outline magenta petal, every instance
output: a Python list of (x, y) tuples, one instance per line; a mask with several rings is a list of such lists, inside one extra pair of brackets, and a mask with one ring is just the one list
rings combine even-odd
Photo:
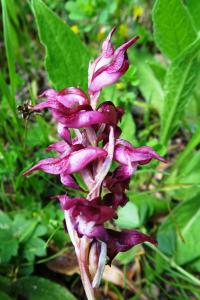
[(107, 37), (103, 43), (102, 46), (102, 50), (103, 56), (107, 58), (107, 57), (111, 57), (114, 53), (114, 49), (110, 41), (113, 34), (116, 30), (116, 27), (113, 27), (111, 31), (109, 33)]
[(87, 166), (90, 162), (98, 158), (104, 158), (107, 156), (107, 152), (103, 149), (96, 147), (87, 147), (89, 148), (82, 149), (78, 151), (72, 153), (69, 157), (69, 165), (67, 171), (69, 173), (77, 172), (81, 170)]
[(58, 195), (57, 197), (59, 200), (61, 204), (62, 209), (65, 210), (72, 210), (72, 216), (75, 218), (79, 216), (79, 215), (83, 217), (87, 222), (95, 222), (95, 224), (102, 224), (105, 222), (114, 218), (116, 214), (114, 209), (107, 206), (100, 202), (100, 200), (98, 204), (97, 201), (99, 199), (94, 199), (90, 201), (84, 198), (71, 198), (66, 195)]
[(33, 111), (41, 110), (47, 108), (54, 109), (62, 111), (65, 111), (66, 109), (63, 105), (56, 100), (48, 100), (43, 102), (42, 102), (38, 104), (37, 104), (34, 106), (32, 108)]
[(108, 229), (107, 230), (107, 231), (109, 238), (107, 245), (108, 256), (110, 260), (109, 264), (110, 263), (111, 263), (114, 257), (120, 252), (124, 252), (128, 250), (132, 247), (138, 244), (145, 242), (149, 242), (153, 244), (157, 244), (156, 240), (149, 236), (135, 230), (125, 230), (120, 232)]
[(116, 50), (114, 54), (113, 60), (112, 62), (107, 69), (108, 74), (109, 73), (113, 73), (119, 71), (123, 71), (124, 66), (124, 62), (127, 61), (128, 61), (126, 54), (127, 49), (132, 45), (138, 40), (139, 36), (136, 36), (127, 42), (123, 44), (118, 48)]
[(93, 94), (99, 91), (104, 87), (114, 83), (126, 72), (129, 66), (128, 60), (127, 56), (126, 51), (130, 46), (136, 42), (139, 37), (137, 36), (120, 46), (114, 53), (112, 61), (108, 64), (103, 66), (96, 71), (93, 76), (91, 80), (91, 82), (88, 89), (90, 94)]
[(56, 90), (52, 89), (47, 89), (49, 90), (45, 90), (42, 94), (40, 94), (38, 98), (42, 98), (45, 97), (49, 99), (47, 100), (55, 100), (55, 99), (58, 94), (58, 92)]
[[(83, 235), (84, 233), (87, 237), (92, 238), (94, 238), (98, 240), (100, 240), (104, 242), (107, 242), (108, 238), (107, 232), (105, 228), (101, 225), (96, 225), (87, 232), (84, 232), (83, 230)], [(79, 227), (79, 233), (80, 231), (80, 225)]]
[(56, 105), (61, 108), (63, 107), (68, 108), (72, 108), (73, 106), (89, 104), (89, 101), (86, 95), (81, 89), (73, 87), (69, 87), (71, 88), (66, 88), (58, 92), (52, 89), (47, 90), (40, 95), (40, 98), (43, 97), (47, 98), (47, 101), (43, 102), (44, 104), (41, 103), (35, 106), (34, 109), (40, 109), (48, 107), (51, 108), (60, 109), (55, 107)]
[(98, 56), (96, 60), (89, 65), (89, 71), (88, 69), (89, 76), (88, 81), (90, 86), (90, 84), (92, 79), (95, 72), (100, 68), (105, 65), (109, 64), (112, 59), (112, 57), (114, 53), (114, 49), (110, 41), (113, 34), (116, 29), (115, 26), (108, 35), (102, 45), (102, 51), (99, 57)]
[(62, 210), (69, 210), (74, 227), (80, 237), (84, 235), (91, 238), (99, 239), (103, 241), (107, 241), (107, 233), (102, 224), (107, 221), (112, 219), (115, 215), (115, 211), (114, 209), (104, 205), (102, 205), (98, 198), (91, 201), (83, 198), (71, 198), (65, 195), (58, 195), (57, 197), (61, 204)]
[(69, 144), (63, 141), (58, 141), (60, 142), (56, 142), (48, 146), (46, 149), (47, 152), (50, 151), (54, 150), (55, 151), (62, 154), (62, 153), (69, 154), (71, 151), (71, 147), (68, 145)]
[(126, 141), (120, 139), (116, 141), (116, 144), (114, 154), (114, 159), (120, 163), (123, 164), (127, 164), (127, 159), (129, 159), (132, 163), (137, 164), (135, 163), (142, 164), (146, 164), (152, 160), (153, 158), (159, 160), (163, 162), (166, 162), (164, 158), (163, 158), (152, 149), (151, 147), (145, 146), (140, 147), (136, 148)]
[(73, 177), (74, 176), (67, 174), (63, 173), (60, 175), (61, 183), (64, 185), (70, 188), (73, 188), (74, 189), (83, 191), (83, 189), (81, 188)]
[(71, 88), (66, 88), (59, 92), (56, 99), (57, 99), (57, 101), (63, 105), (68, 108), (76, 107), (78, 105), (88, 105), (89, 103), (89, 101), (86, 95), (82, 90), (78, 88), (70, 87)]
[(58, 123), (57, 128), (58, 133), (62, 139), (63, 138), (67, 143), (71, 144), (71, 136), (68, 128), (66, 128), (68, 127), (60, 123)]
[[(23, 175), (25, 176), (36, 170), (41, 170), (47, 173), (54, 174), (63, 174), (61, 173), (69, 174), (80, 171), (81, 170), (89, 163), (97, 158), (102, 158), (106, 156), (107, 152), (104, 150), (100, 148), (96, 147), (88, 147), (88, 148), (73, 152), (71, 155), (65, 154), (64, 156), (57, 158), (49, 158), (41, 160), (41, 161), (26, 172)], [(79, 145), (75, 145), (78, 146), (79, 148)]]
[(150, 147), (146, 146), (141, 146), (143, 147), (136, 148), (132, 151), (130, 153), (131, 161), (134, 162), (139, 162), (141, 164), (145, 164), (149, 162), (153, 158), (163, 162), (166, 163), (166, 160), (163, 158), (158, 154)]
[(78, 128), (87, 127), (92, 125), (104, 123), (106, 124), (115, 125), (116, 123), (116, 114), (113, 115), (107, 112), (91, 111), (78, 112), (73, 114), (67, 115), (64, 114), (59, 111), (54, 111), (54, 116), (58, 121), (59, 122), (63, 124), (69, 128)]
[(64, 158), (48, 158), (40, 161), (34, 166), (22, 175), (25, 176), (31, 173), (36, 170), (41, 170), (47, 173), (54, 174), (56, 175), (62, 173), (63, 171), (63, 169), (67, 169), (68, 164), (68, 160), (67, 160)]
[(121, 192), (123, 193), (109, 193), (105, 195), (103, 199), (105, 204), (105, 205), (110, 206), (116, 210), (119, 206), (123, 207), (124, 206), (127, 204), (128, 200), (128, 198), (125, 193)]
[(123, 181), (130, 178), (131, 176), (132, 178), (132, 176), (135, 171), (137, 167), (137, 164), (132, 164), (130, 165), (122, 165), (118, 167), (115, 171), (113, 175), (117, 180), (122, 180), (120, 181), (124, 180)]

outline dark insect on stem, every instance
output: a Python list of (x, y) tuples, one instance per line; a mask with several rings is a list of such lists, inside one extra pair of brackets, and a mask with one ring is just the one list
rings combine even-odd
[(18, 106), (17, 109), (20, 114), (21, 112), (21, 114), (23, 118), (23, 119), (28, 120), (30, 117), (34, 112), (32, 109), (33, 105), (32, 107), (31, 101), (25, 101), (23, 104)]

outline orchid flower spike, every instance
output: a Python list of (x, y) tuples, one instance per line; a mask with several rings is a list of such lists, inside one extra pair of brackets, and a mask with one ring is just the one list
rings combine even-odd
[[(37, 164), (29, 169), (24, 175), (28, 175), (34, 171), (39, 170), (51, 174), (60, 176), (60, 181), (64, 186), (84, 192), (84, 196), (79, 198), (71, 198), (66, 194), (56, 196), (64, 213), (66, 226), (76, 253), (83, 284), (88, 300), (96, 300), (96, 289), (100, 283), (104, 268), (106, 263), (110, 264), (118, 253), (126, 251), (135, 245), (145, 242), (156, 243), (154, 238), (135, 230), (124, 230), (120, 231), (108, 228), (106, 224), (117, 218), (117, 207), (126, 205), (128, 198), (126, 194), (130, 180), (139, 165), (148, 164), (153, 158), (162, 162), (166, 161), (150, 147), (144, 146), (137, 148), (120, 138), (121, 131), (117, 125), (123, 115), (123, 110), (109, 101), (105, 101), (98, 106), (98, 101), (100, 93), (103, 88), (116, 82), (127, 70), (129, 66), (127, 51), (137, 40), (138, 35), (114, 50), (111, 40), (116, 28), (113, 28), (103, 43), (101, 54), (89, 65), (88, 78), (88, 95), (78, 87), (68, 87), (59, 92), (49, 88), (41, 94), (39, 98), (46, 98), (43, 102), (37, 104), (33, 107), (34, 111), (49, 108), (57, 124), (58, 135), (62, 140), (50, 145), (45, 151), (55, 151), (57, 156), (40, 160)], [(75, 181), (74, 173), (79, 173), (87, 187), (88, 193)], [(119, 165), (111, 172), (112, 161)], [(75, 138), (70, 135), (74, 130)]]

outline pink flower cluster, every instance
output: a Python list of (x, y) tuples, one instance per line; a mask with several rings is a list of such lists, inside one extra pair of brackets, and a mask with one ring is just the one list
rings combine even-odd
[[(121, 130), (117, 125), (123, 114), (123, 110), (109, 101), (104, 102), (98, 105), (101, 90), (106, 86), (113, 84), (125, 73), (129, 66), (126, 50), (139, 38), (137, 36), (125, 43), (115, 50), (110, 40), (115, 29), (113, 29), (104, 42), (100, 56), (89, 65), (88, 96), (80, 88), (70, 87), (58, 92), (52, 89), (47, 90), (41, 96), (47, 100), (34, 106), (33, 111), (49, 108), (58, 125), (58, 133), (62, 140), (48, 146), (47, 151), (53, 150), (58, 153), (57, 157), (44, 159), (40, 161), (23, 175), (27, 175), (36, 170), (41, 170), (47, 173), (59, 175), (62, 185), (85, 192), (77, 183), (73, 174), (79, 172), (88, 189), (87, 197), (77, 198), (71, 198), (66, 194), (57, 196), (65, 215), (66, 225), (76, 252), (79, 263), (82, 279), (88, 299), (95, 299), (94, 288), (99, 285), (107, 257), (110, 263), (118, 252), (127, 250), (137, 244), (147, 241), (156, 244), (155, 239), (135, 230), (116, 231), (107, 227), (106, 222), (117, 218), (117, 208), (126, 204), (128, 200), (125, 193), (128, 188), (130, 179), (136, 170), (138, 165), (147, 164), (153, 159), (164, 161), (152, 148), (145, 146), (136, 148), (127, 141), (120, 139)], [(112, 161), (119, 165), (111, 172)], [(73, 129), (76, 137), (72, 139), (71, 134)]]

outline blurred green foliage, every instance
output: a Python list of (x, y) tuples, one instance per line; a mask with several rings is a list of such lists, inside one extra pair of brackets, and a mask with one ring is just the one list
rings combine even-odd
[[(131, 181), (128, 206), (121, 208), (115, 226), (119, 228), (137, 228), (157, 236), (159, 244), (157, 248), (145, 245), (131, 249), (128, 253), (120, 254), (117, 258), (121, 272), (135, 270), (132, 276), (135, 292), (128, 290), (125, 275), (122, 289), (110, 283), (102, 283), (121, 299), (200, 299), (200, 280), (198, 274), (200, 267), (200, 248), (198, 235), (200, 228), (200, 125), (199, 121), (200, 113), (200, 41), (199, 37), (200, 23), (200, 5), (198, 0), (137, 0), (127, 1), (87, 0), (61, 1), (39, 0), (27, 1), (1, 0), (1, 19), (4, 31), (0, 32), (1, 48), (0, 99), (1, 103), (0, 118), (0, 199), (0, 299), (5, 300), (26, 298), (32, 300), (47, 299), (85, 299), (79, 288), (80, 281), (78, 275), (58, 275), (47, 268), (47, 262), (69, 250), (71, 245), (69, 239), (62, 226), (62, 213), (57, 202), (49, 198), (64, 191), (57, 178), (40, 173), (23, 178), (22, 173), (32, 164), (45, 156), (44, 149), (51, 142), (56, 140), (55, 127), (48, 113), (31, 115), (23, 120), (17, 107), (28, 101), (36, 103), (38, 94), (50, 86), (60, 89), (66, 86), (79, 85), (86, 90), (88, 60), (98, 55), (102, 41), (113, 26), (117, 26), (117, 31), (113, 39), (113, 44), (117, 45), (136, 34), (141, 36), (135, 48), (129, 50), (130, 69), (115, 86), (107, 87), (102, 94), (102, 99), (111, 100), (125, 109), (125, 115), (121, 122), (122, 136), (136, 146), (148, 145), (167, 157), (169, 163), (165, 166), (153, 162), (148, 166), (141, 167)], [(59, 285), (56, 281), (66, 285), (75, 296)], [(74, 195), (74, 191), (68, 190), (69, 194)]]

